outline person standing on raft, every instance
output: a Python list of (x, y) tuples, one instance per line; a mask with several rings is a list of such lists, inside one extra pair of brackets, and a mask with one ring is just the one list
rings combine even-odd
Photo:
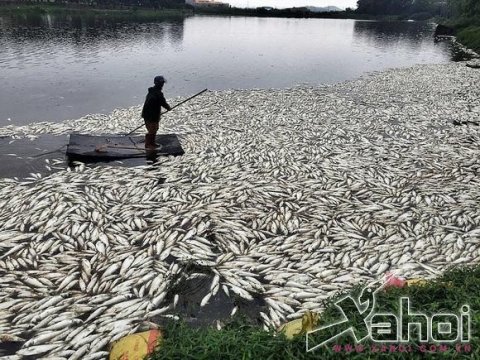
[(165, 108), (168, 112), (172, 109), (167, 102), (162, 91), (163, 87), (167, 80), (162, 76), (156, 76), (154, 79), (154, 86), (149, 88), (142, 111), (142, 118), (144, 119), (147, 132), (145, 136), (145, 148), (150, 149), (154, 149), (161, 146), (155, 142), (157, 132), (159, 128), (159, 124), (161, 113), (161, 107)]

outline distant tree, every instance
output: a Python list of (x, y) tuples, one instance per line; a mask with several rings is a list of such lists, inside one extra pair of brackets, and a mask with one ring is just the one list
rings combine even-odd
[(358, 0), (357, 3), (357, 12), (363, 14), (370, 14), (375, 15), (380, 14), (380, 13), (382, 6), (382, 0)]
[(467, 0), (465, 6), (465, 11), (467, 16), (472, 16), (480, 14), (480, 1), (478, 0)]
[(385, 12), (386, 14), (393, 15), (398, 15), (406, 13), (409, 9), (412, 3), (411, 0), (385, 0), (384, 2), (386, 7)]
[(358, 0), (357, 5), (357, 12), (366, 14), (379, 15), (398, 15), (406, 12), (411, 5), (413, 0)]

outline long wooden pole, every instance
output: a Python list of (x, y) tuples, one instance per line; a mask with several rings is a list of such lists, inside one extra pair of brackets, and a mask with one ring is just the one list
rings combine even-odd
[[(201, 94), (208, 90), (206, 89), (205, 89), (200, 92), (181, 102), (176, 105), (169, 110), (162, 113), (160, 114), (162, 115), (171, 111), (177, 107), (188, 101)], [(129, 136), (141, 127), (144, 125), (142, 124), (135, 129), (129, 133), (124, 136)]]

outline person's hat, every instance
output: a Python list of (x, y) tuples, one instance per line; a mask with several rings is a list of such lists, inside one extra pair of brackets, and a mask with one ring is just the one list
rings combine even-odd
[(154, 84), (161, 84), (166, 83), (166, 78), (165, 80), (164, 76), (159, 75), (154, 78)]

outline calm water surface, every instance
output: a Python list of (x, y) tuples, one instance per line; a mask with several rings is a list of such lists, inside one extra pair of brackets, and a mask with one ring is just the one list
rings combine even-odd
[(377, 22), (346, 20), (195, 16), (184, 18), (149, 21), (120, 19), (105, 15), (85, 16), (59, 15), (0, 16), (0, 127), (10, 124), (21, 125), (39, 121), (58, 121), (77, 118), (90, 113), (107, 113), (116, 108), (124, 108), (142, 103), (147, 89), (152, 84), (154, 75), (164, 74), (168, 81), (164, 89), (167, 98), (192, 95), (203, 89), (220, 90), (235, 88), (260, 88), (285, 87), (305, 83), (311, 84), (330, 83), (355, 78), (367, 72), (393, 67), (408, 66), (419, 63), (444, 63), (452, 60), (453, 51), (449, 42), (433, 43), (434, 24), (410, 22)]

